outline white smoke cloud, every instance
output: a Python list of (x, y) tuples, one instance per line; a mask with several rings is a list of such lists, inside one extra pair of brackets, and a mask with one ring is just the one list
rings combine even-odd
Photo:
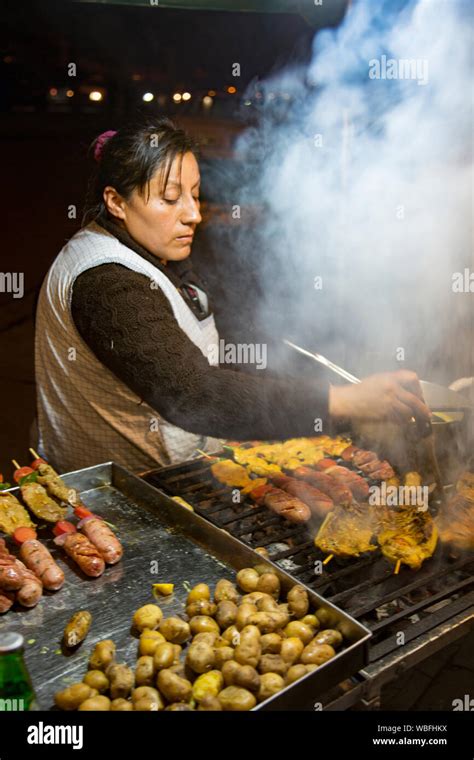
[[(245, 98), (258, 106), (258, 124), (244, 132), (235, 146), (246, 170), (232, 203), (265, 205), (256, 227), (246, 231), (244, 213), (234, 255), (243, 256), (268, 295), (261, 298), (261, 320), (267, 329), (272, 325), (275, 336), (304, 338), (308, 347), (322, 351), (357, 375), (390, 368), (413, 368), (428, 379), (446, 382), (461, 374), (472, 373), (473, 320), (472, 293), (452, 293), (452, 273), (472, 267), (472, 9), (464, 0), (421, 0), (403, 3), (362, 0), (353, 4), (340, 28), (317, 33), (309, 67), (292, 67), (251, 88)], [(395, 359), (398, 346), (405, 350), (405, 362)], [(317, 276), (322, 277), (322, 289), (314, 288)]]

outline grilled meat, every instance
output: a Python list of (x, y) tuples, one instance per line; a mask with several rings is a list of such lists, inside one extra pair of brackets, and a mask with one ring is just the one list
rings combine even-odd
[(383, 554), (386, 558), (395, 563), (399, 561), (416, 570), (420, 568), (424, 560), (432, 556), (436, 548), (438, 536), (438, 532), (434, 521), (429, 512), (419, 510), (415, 508), (407, 508), (399, 510), (394, 510), (387, 508), (382, 508), (379, 512), (380, 526), (377, 533), (377, 539)]
[(28, 507), (36, 517), (47, 522), (52, 522), (54, 523), (63, 519), (67, 511), (59, 506), (54, 500), (50, 498), (41, 484), (36, 482), (27, 482), (20, 486), (21, 495)]
[(356, 557), (363, 553), (376, 550), (378, 546), (371, 541), (376, 529), (377, 522), (374, 516), (373, 510), (365, 505), (362, 509), (354, 503), (350, 508), (337, 507), (328, 514), (320, 528), (314, 542), (316, 546), (322, 551), (329, 554), (334, 554), (341, 557)]
[(349, 488), (356, 500), (362, 500), (366, 499), (369, 493), (369, 488), (368, 484), (361, 476), (345, 467), (337, 465), (333, 460), (325, 459), (319, 462), (315, 467), (331, 477), (337, 482)]
[(38, 473), (38, 481), (47, 491), (50, 495), (66, 504), (70, 504), (73, 507), (84, 506), (77, 490), (66, 485), (54, 468), (42, 459), (37, 459), (32, 464), (33, 469)]
[(456, 484), (456, 492), (440, 513), (436, 519), (441, 541), (449, 544), (454, 548), (466, 551), (474, 551), (474, 473), (464, 472), (459, 478)]
[(246, 469), (241, 465), (229, 459), (223, 459), (211, 465), (211, 471), (214, 477), (220, 482), (230, 487), (245, 487), (252, 482)]
[(465, 498), (470, 501), (474, 502), (474, 473), (468, 472), (464, 472), (458, 479), (456, 485), (456, 490)]
[(273, 511), (291, 522), (299, 523), (308, 521), (311, 516), (310, 507), (298, 498), (290, 495), (283, 490), (269, 485), (264, 485), (253, 490), (250, 494), (253, 499), (259, 504), (263, 504)]
[(16, 498), (13, 494), (5, 492), (0, 492), (0, 530), (7, 534), (11, 534), (19, 527), (34, 527), (28, 513), (21, 503)]
[(297, 477), (308, 481), (325, 494), (331, 498), (334, 503), (344, 506), (349, 506), (353, 499), (351, 490), (346, 486), (338, 482), (329, 475), (304, 466), (296, 469), (293, 474)]
[(298, 498), (310, 507), (312, 513), (318, 517), (324, 517), (333, 508), (334, 504), (331, 498), (321, 491), (313, 486), (298, 479), (285, 476), (276, 476), (273, 480), (274, 483), (288, 493)]

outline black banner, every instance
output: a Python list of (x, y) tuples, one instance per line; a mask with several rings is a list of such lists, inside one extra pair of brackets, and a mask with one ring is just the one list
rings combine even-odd
[[(310, 753), (310, 758), (341, 758), (343, 753), (365, 757), (454, 758), (458, 760), (473, 760), (474, 717), (471, 711), (403, 713), (371, 712), (283, 712), (261, 713), (161, 712), (157, 714), (143, 713), (74, 713), (73, 712), (0, 713), (0, 760), (17, 760), (24, 757), (79, 757), (94, 758), (98, 755), (120, 758), (143, 752), (156, 754), (175, 746), (181, 758), (186, 751), (208, 751), (218, 757), (229, 741), (232, 747), (247, 746), (250, 759), (255, 753), (255, 745), (263, 746), (266, 753), (274, 748), (283, 752), (283, 745), (289, 743), (294, 752)], [(226, 742), (222, 746), (222, 734)]]

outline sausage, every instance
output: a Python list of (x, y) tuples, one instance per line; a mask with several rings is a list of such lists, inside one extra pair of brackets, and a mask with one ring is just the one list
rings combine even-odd
[(21, 588), (23, 581), (23, 574), (20, 569), (16, 566), (16, 558), (8, 552), (4, 539), (0, 539), (0, 591), (2, 592), (15, 591)]
[(21, 558), (25, 564), (41, 581), (46, 589), (52, 591), (58, 590), (63, 586), (65, 578), (64, 574), (60, 567), (58, 566), (47, 548), (37, 540), (34, 539), (25, 541), (21, 546), (20, 551)]
[(89, 611), (85, 610), (81, 610), (73, 614), (73, 615), (66, 626), (64, 631), (63, 640), (66, 647), (75, 647), (85, 639), (90, 628), (92, 620), (92, 617)]
[(15, 564), (23, 576), (23, 581), (21, 587), (16, 593), (16, 601), (23, 606), (28, 608), (36, 606), (42, 595), (43, 586), (41, 582), (32, 571), (27, 568), (20, 560), (15, 559)]
[(0, 591), (0, 615), (6, 612), (10, 609), (13, 604), (14, 600), (14, 596), (13, 592), (4, 591)]
[(3, 591), (15, 591), (21, 588), (23, 580), (23, 578), (15, 566), (14, 561), (7, 560), (2, 557), (0, 560), (0, 589)]
[(382, 461), (376, 460), (368, 463), (366, 465), (362, 465), (360, 469), (366, 474), (370, 476), (373, 479), (388, 479), (395, 476), (394, 471), (389, 463), (386, 460)]
[(79, 527), (97, 549), (106, 563), (112, 565), (117, 563), (121, 558), (123, 554), (123, 548), (120, 542), (114, 533), (102, 519), (95, 517), (87, 517), (79, 523)]
[(369, 485), (361, 476), (345, 468), (341, 467), (338, 472), (331, 471), (331, 476), (350, 489), (356, 500), (364, 500), (369, 495)]
[(299, 499), (307, 505), (316, 516), (324, 516), (334, 507), (334, 502), (325, 494), (313, 486), (298, 479), (284, 476), (283, 478), (276, 478), (277, 482), (283, 490)]
[(91, 577), (99, 577), (105, 571), (105, 562), (94, 545), (89, 540), (86, 536), (81, 533), (74, 532), (64, 534), (55, 539), (55, 542), (62, 546), (68, 555), (80, 568), (85, 574)]
[(353, 445), (349, 445), (341, 454), (341, 458), (345, 461), (349, 462), (353, 460), (352, 459), (356, 451), (358, 451), (357, 447)]
[(359, 449), (353, 454), (352, 460), (355, 466), (359, 468), (364, 465), (372, 461), (377, 461), (378, 458), (375, 452)]
[(336, 465), (333, 460), (326, 459), (319, 462), (316, 466), (318, 469), (321, 464), (321, 469), (339, 483), (349, 488), (356, 499), (363, 500), (368, 496), (369, 490), (369, 485), (361, 476), (345, 467)]
[(332, 499), (335, 504), (345, 506), (349, 506), (352, 502), (352, 493), (348, 487), (341, 483), (339, 483), (326, 473), (318, 472), (308, 467), (302, 466), (294, 471), (295, 476), (309, 481), (317, 488)]
[(266, 485), (258, 488), (251, 492), (251, 496), (288, 521), (298, 523), (308, 521), (311, 516), (311, 512), (307, 504), (295, 497), (291, 496), (281, 489)]

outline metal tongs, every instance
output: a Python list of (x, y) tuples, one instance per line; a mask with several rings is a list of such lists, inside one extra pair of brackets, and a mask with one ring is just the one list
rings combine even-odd
[[(361, 380), (348, 372), (319, 353), (313, 353), (297, 345), (286, 339), (283, 339), (283, 342), (290, 347), (304, 355), (309, 357), (323, 365), (347, 381), (354, 384), (359, 384)], [(417, 420), (413, 417), (411, 421), (416, 425), (417, 432), (420, 438), (425, 438), (432, 434), (432, 426), (430, 421)]]
[[(444, 499), (441, 476), (435, 450), (433, 430), (431, 421), (419, 420), (412, 416), (413, 431), (416, 430), (416, 437), (424, 440), (429, 457), (433, 468), (433, 472), (435, 476), (437, 489), (442, 500)], [(357, 384), (361, 382), (361, 380), (329, 360), (321, 354), (311, 352), (297, 345), (286, 339), (282, 339), (284, 343), (300, 353), (309, 357), (323, 365), (350, 383)], [(426, 383), (427, 387), (434, 384)], [(446, 411), (446, 407), (443, 404), (443, 410)], [(424, 384), (421, 380), (422, 389)], [(459, 410), (460, 406), (454, 407)], [(438, 388), (441, 386), (434, 386)], [(456, 393), (452, 391), (449, 393)]]

